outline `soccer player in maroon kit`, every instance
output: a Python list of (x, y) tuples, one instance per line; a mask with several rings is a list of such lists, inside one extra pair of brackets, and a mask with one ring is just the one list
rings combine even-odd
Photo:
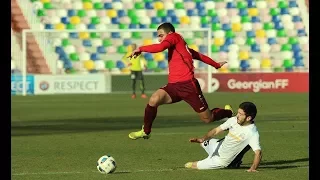
[(174, 26), (170, 23), (162, 23), (157, 29), (159, 44), (154, 44), (140, 47), (133, 51), (130, 57), (139, 55), (143, 52), (156, 53), (161, 52), (168, 49), (168, 59), (169, 69), (168, 84), (162, 87), (152, 94), (145, 109), (144, 120), (144, 124), (141, 130), (136, 132), (132, 132), (128, 135), (130, 139), (136, 139), (141, 138), (148, 139), (150, 136), (152, 124), (157, 114), (157, 107), (164, 104), (170, 104), (178, 102), (182, 100), (186, 102), (199, 114), (200, 118), (203, 122), (208, 123), (232, 116), (233, 112), (230, 105), (226, 105), (224, 109), (216, 108), (210, 110), (197, 80), (194, 76), (194, 72), (193, 59), (199, 60), (218, 69), (226, 63), (225, 61), (221, 62), (216, 62), (210, 58), (188, 47), (188, 45), (180, 34), (176, 33)]

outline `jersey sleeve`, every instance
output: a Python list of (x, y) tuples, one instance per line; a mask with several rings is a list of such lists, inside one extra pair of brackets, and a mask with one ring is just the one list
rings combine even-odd
[(161, 52), (176, 44), (177, 43), (177, 39), (175, 34), (168, 34), (164, 40), (159, 44), (155, 44), (144, 46), (139, 47), (139, 50), (143, 52), (156, 53)]
[(261, 148), (259, 139), (259, 135), (260, 134), (256, 133), (250, 138), (249, 143), (249, 144), (253, 151), (260, 150), (261, 150)]
[(188, 48), (189, 51), (192, 55), (193, 59), (199, 60), (203, 62), (216, 68), (217, 69), (218, 69), (222, 66), (220, 64), (216, 62), (212, 59), (209, 57), (205, 55), (190, 48)]
[(222, 124), (221, 123), (220, 127), (222, 130), (226, 130), (230, 128), (231, 128), (232, 124), (233, 124), (234, 118), (230, 118)]

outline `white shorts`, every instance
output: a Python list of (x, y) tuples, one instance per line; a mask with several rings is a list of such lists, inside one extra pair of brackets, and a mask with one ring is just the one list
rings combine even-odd
[(201, 145), (205, 150), (207, 152), (208, 156), (207, 158), (200, 161), (198, 161), (197, 166), (198, 169), (217, 169), (226, 167), (224, 166), (220, 163), (220, 161), (219, 156), (216, 156), (221, 144), (223, 141), (218, 142), (219, 139), (209, 139), (211, 140), (204, 141)]

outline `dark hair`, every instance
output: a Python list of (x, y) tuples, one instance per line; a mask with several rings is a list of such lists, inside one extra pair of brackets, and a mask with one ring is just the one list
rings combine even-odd
[(175, 28), (174, 27), (171, 23), (167, 22), (164, 23), (160, 25), (159, 26), (157, 29), (158, 30), (163, 29), (165, 33), (166, 31), (166, 33), (173, 32), (174, 33), (175, 32)]
[(252, 122), (255, 117), (256, 117), (257, 111), (257, 109), (255, 104), (251, 102), (242, 102), (239, 106), (239, 108), (243, 110), (245, 113), (246, 117), (251, 116), (251, 120)]

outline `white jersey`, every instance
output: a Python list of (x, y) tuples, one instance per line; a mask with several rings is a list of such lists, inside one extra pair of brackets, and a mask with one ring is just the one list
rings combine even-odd
[(241, 151), (249, 144), (253, 151), (259, 150), (261, 149), (259, 141), (259, 134), (256, 126), (253, 124), (242, 126), (237, 123), (237, 118), (236, 116), (228, 119), (228, 120), (219, 126), (223, 130), (229, 130), (229, 132), (226, 136), (221, 145), (218, 151), (218, 154), (220, 162), (222, 166), (228, 166)]

